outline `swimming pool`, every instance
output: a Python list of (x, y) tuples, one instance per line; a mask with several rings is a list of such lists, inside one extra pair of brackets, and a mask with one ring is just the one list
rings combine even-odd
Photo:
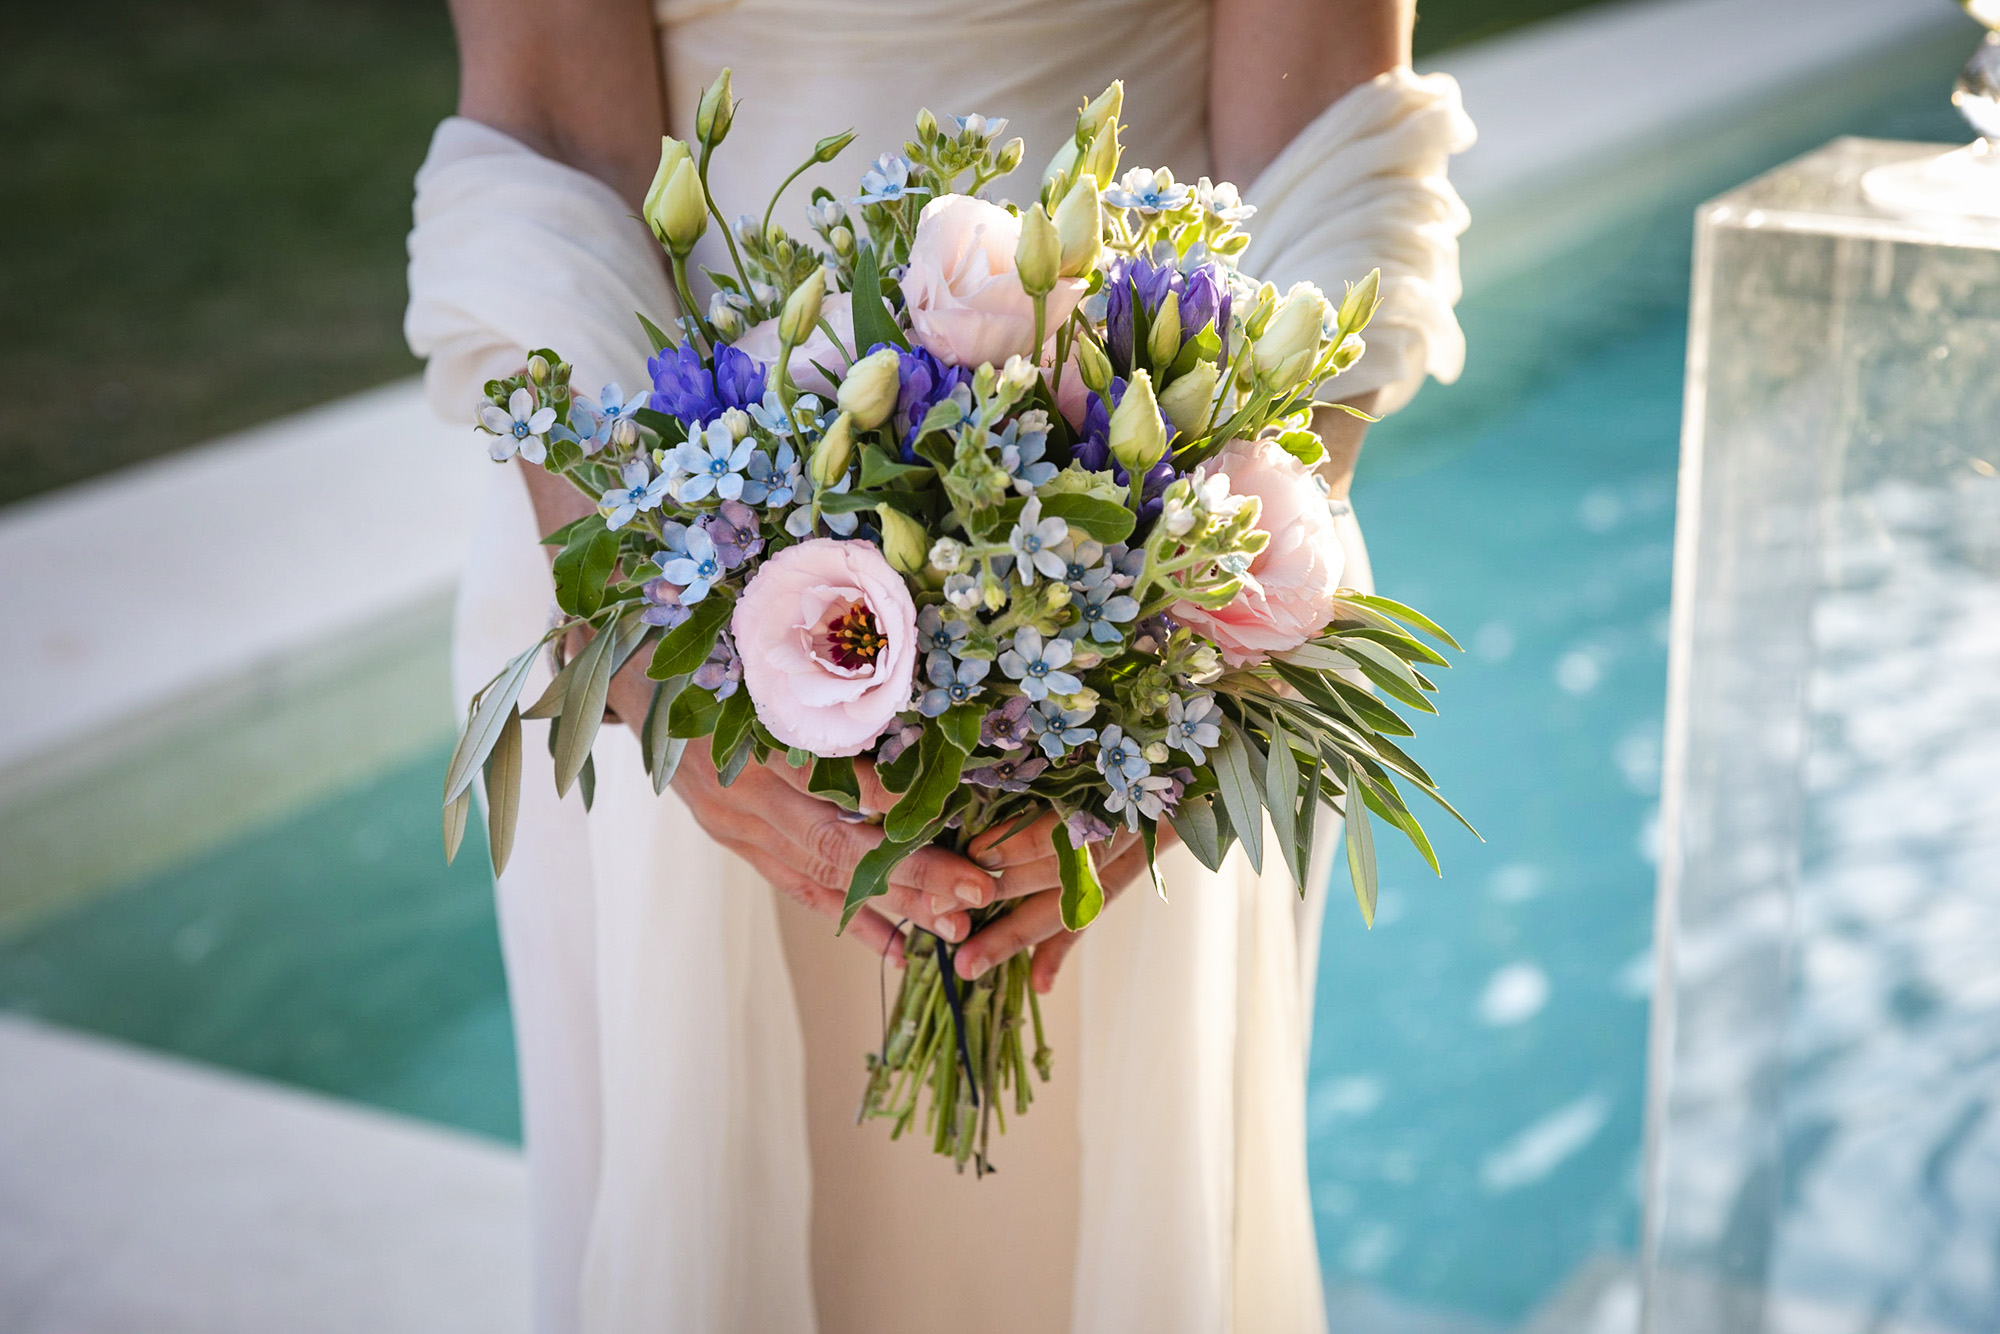
[[(1356, 494), (1385, 590), (1433, 610), (1471, 650), (1446, 682), (1445, 716), (1422, 731), (1422, 755), (1490, 841), (1442, 833), (1443, 882), (1385, 843), (1379, 927), (1364, 933), (1339, 884), (1324, 943), (1309, 1106), (1313, 1185), (1322, 1252), (1337, 1303), (1354, 1291), (1383, 1295), (1441, 1329), (1512, 1329), (1601, 1259), (1613, 1264), (1634, 1247), (1653, 873), (1648, 849), (1656, 785), (1690, 214), (1698, 199), (1838, 132), (1944, 139), (1961, 134), (1931, 86), (1895, 106), (1853, 109), (1676, 189), (1672, 201), (1548, 265), (1479, 291), (1463, 308), (1475, 361), (1459, 387), (1435, 388), (1375, 434)], [(503, 1138), (519, 1136), (506, 1001), (479, 838), (449, 871), (438, 854), (434, 804), (444, 745), (361, 786), (37, 923), (0, 943), (0, 1006)]]

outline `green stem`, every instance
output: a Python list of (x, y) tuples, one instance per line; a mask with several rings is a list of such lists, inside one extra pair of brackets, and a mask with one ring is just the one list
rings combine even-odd
[(723, 235), (734, 266), (746, 296), (750, 293), (751, 285), (731, 228), (721, 214), (708, 187), (708, 169), (714, 145), (704, 142), (698, 165), (698, 174), (709, 213), (715, 220)]

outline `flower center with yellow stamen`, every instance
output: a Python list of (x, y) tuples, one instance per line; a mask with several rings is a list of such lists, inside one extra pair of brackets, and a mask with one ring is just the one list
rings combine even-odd
[(855, 670), (871, 665), (886, 646), (886, 640), (879, 630), (873, 614), (865, 604), (858, 603), (827, 625), (825, 657), (844, 669)]

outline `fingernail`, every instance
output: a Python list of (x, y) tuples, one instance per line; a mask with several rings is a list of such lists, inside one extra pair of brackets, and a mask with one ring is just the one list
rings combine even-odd
[(955, 893), (960, 900), (972, 906), (982, 906), (991, 887), (970, 880), (959, 883), (955, 888)]
[(970, 854), (971, 859), (977, 864), (988, 870), (999, 870), (1001, 863), (1001, 857), (996, 848), (989, 847), (975, 851)]
[(938, 919), (935, 932), (948, 942), (956, 943), (964, 933), (962, 925), (956, 918), (950, 917)]

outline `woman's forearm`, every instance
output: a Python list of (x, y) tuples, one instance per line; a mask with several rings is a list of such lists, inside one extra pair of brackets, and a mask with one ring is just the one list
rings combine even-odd
[(656, 167), (667, 120), (657, 34), (647, 0), (449, 0), (462, 63), (459, 114), (505, 132), (541, 154), (604, 180), (637, 209)]

